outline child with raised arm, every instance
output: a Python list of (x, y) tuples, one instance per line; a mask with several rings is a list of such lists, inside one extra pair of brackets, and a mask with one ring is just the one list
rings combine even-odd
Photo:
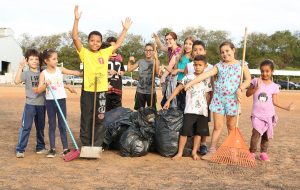
[[(223, 121), (226, 116), (226, 121), (228, 133), (235, 128), (237, 119), (238, 110), (238, 101), (241, 101), (242, 91), (246, 89), (249, 85), (251, 80), (250, 72), (246, 63), (242, 69), (242, 62), (235, 59), (235, 55), (236, 49), (232, 42), (223, 42), (219, 47), (221, 57), (222, 61), (216, 64), (211, 70), (207, 72), (202, 74), (192, 81), (185, 86), (186, 91), (195, 84), (203, 80), (213, 76), (218, 76), (214, 84), (213, 97), (211, 103), (209, 107), (211, 112), (213, 112), (214, 123), (214, 127), (211, 140), (211, 144), (207, 154), (200, 159), (209, 160), (216, 151), (217, 143), (223, 127)], [(240, 86), (241, 74), (242, 70), (245, 78), (244, 82)]]
[(93, 103), (95, 87), (95, 79), (97, 76), (97, 88), (96, 86), (97, 96), (96, 108), (97, 112), (96, 114), (95, 131), (95, 139), (94, 146), (102, 146), (104, 135), (104, 128), (102, 123), (104, 118), (106, 103), (105, 92), (108, 91), (108, 61), (113, 52), (120, 47), (130, 26), (131, 26), (132, 22), (130, 18), (126, 18), (125, 23), (122, 22), (123, 29), (115, 45), (109, 47), (101, 50), (102, 42), (102, 36), (100, 32), (96, 31), (92, 31), (88, 36), (88, 49), (83, 46), (78, 36), (78, 25), (81, 15), (78, 11), (78, 6), (75, 6), (74, 13), (75, 17), (74, 22), (72, 33), (73, 42), (81, 60), (84, 66), (83, 80), (83, 84), (81, 96), (81, 111), (80, 134), (80, 138), (83, 146), (90, 146), (91, 144), (92, 137)]
[(56, 51), (48, 49), (42, 52), (42, 61), (47, 65), (46, 69), (42, 71), (39, 81), (38, 92), (40, 93), (46, 90), (46, 108), (48, 117), (49, 127), (49, 133), (50, 149), (47, 155), (48, 158), (52, 158), (56, 156), (55, 136), (56, 126), (56, 116), (58, 119), (58, 126), (63, 147), (63, 153), (64, 155), (69, 152), (68, 145), (67, 137), (66, 126), (61, 115), (60, 114), (56, 104), (52, 95), (45, 87), (49, 86), (53, 89), (58, 102), (66, 119), (66, 98), (67, 96), (64, 88), (66, 88), (72, 93), (76, 93), (75, 89), (68, 85), (65, 86), (63, 82), (63, 74), (74, 75), (79, 76), (81, 75), (80, 71), (70, 70), (62, 67), (60, 68), (57, 67), (58, 59), (58, 55)]
[(249, 97), (253, 95), (253, 105), (251, 117), (251, 120), (253, 128), (252, 133), (250, 145), (250, 151), (253, 158), (255, 159), (256, 156), (257, 144), (261, 136), (260, 150), (259, 159), (263, 161), (270, 161), (267, 151), (269, 146), (270, 139), (274, 138), (273, 137), (273, 129), (276, 125), (277, 119), (274, 106), (275, 106), (288, 111), (292, 110), (293, 103), (291, 103), (287, 106), (284, 106), (279, 103), (277, 99), (277, 95), (279, 92), (279, 86), (272, 81), (272, 75), (274, 71), (274, 65), (273, 61), (269, 60), (265, 60), (260, 64), (261, 78), (254, 78), (251, 83), (251, 84), (246, 93), (246, 96)]
[[(178, 152), (172, 159), (176, 160), (182, 158), (183, 152), (188, 136), (194, 136), (194, 143), (192, 153), (192, 159), (197, 160), (200, 158), (197, 154), (200, 144), (200, 136), (209, 136), (208, 119), (208, 108), (207, 99), (209, 95), (208, 91), (212, 91), (210, 81), (204, 80), (196, 84), (187, 90), (186, 95), (186, 104), (184, 112), (183, 127), (180, 132), (179, 147)], [(205, 57), (201, 55), (197, 55), (194, 59), (194, 64), (195, 70), (194, 74), (187, 75), (182, 79), (181, 83), (174, 91), (165, 104), (163, 108), (168, 110), (171, 101), (180, 91), (184, 89), (184, 85), (193, 80), (201, 74), (202, 74), (205, 68), (207, 63)]]
[[(139, 68), (138, 73), (139, 71), (139, 79), (136, 91), (134, 109), (137, 110), (142, 107), (146, 107), (146, 102), (148, 106), (150, 106), (151, 100), (151, 92), (152, 80), (154, 80), (152, 77), (154, 62), (155, 60), (155, 74), (159, 74), (159, 63), (160, 63), (157, 56), (157, 52), (154, 52), (154, 45), (150, 43), (147, 43), (144, 48), (145, 58), (141, 59), (136, 62), (135, 61), (134, 57), (130, 57), (128, 64), (128, 71), (131, 72), (138, 68)], [(152, 107), (156, 110), (156, 96), (155, 85), (153, 85), (153, 103)]]
[[(24, 158), (24, 153), (27, 146), (29, 137), (33, 122), (34, 121), (36, 129), (36, 154), (46, 154), (49, 152), (45, 147), (44, 137), (45, 117), (45, 93), (37, 93), (37, 88), (39, 84), (40, 71), (39, 54), (38, 50), (32, 49), (28, 49), (25, 54), (25, 59), (20, 63), (15, 79), (15, 84), (19, 84), (24, 81), (25, 85), (26, 99), (22, 120), (22, 126), (20, 130), (18, 141), (16, 148), (16, 158)], [(27, 71), (22, 71), (27, 63), (29, 70)]]

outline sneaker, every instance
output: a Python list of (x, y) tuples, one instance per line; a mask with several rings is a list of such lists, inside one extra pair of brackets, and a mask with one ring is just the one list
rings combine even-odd
[(216, 149), (214, 148), (210, 148), (207, 153), (207, 154), (201, 157), (202, 160), (210, 160), (213, 155), (216, 151)]
[(205, 145), (201, 145), (200, 148), (199, 153), (200, 151), (200, 155), (206, 155), (207, 153), (207, 146)]
[(48, 154), (49, 150), (48, 151), (45, 147), (44, 149), (38, 150), (36, 150), (36, 154)]
[(256, 158), (256, 154), (254, 153), (250, 153), (250, 157), (255, 160)]
[(70, 149), (67, 149), (63, 151), (62, 155), (64, 156), (70, 152)]
[(55, 149), (50, 149), (50, 150), (47, 155), (46, 157), (49, 158), (54, 158), (56, 156), (56, 152)]
[(17, 152), (16, 155), (17, 158), (24, 158), (25, 154), (24, 156), (24, 152)]
[(270, 161), (270, 160), (266, 152), (261, 152), (263, 153), (260, 153), (259, 157), (261, 161)]

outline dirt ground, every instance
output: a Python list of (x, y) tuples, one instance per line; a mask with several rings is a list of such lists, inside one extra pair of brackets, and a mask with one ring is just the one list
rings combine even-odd
[[(286, 104), (293, 100), (296, 110), (289, 112), (278, 109), (279, 122), (274, 132), (274, 139), (270, 145), (269, 154), (271, 161), (267, 163), (256, 160), (256, 168), (242, 168), (216, 164), (205, 161), (194, 161), (190, 158), (186, 157), (179, 161), (173, 161), (169, 158), (162, 157), (154, 153), (150, 153), (143, 157), (135, 158), (129, 158), (121, 157), (117, 151), (105, 151), (101, 159), (97, 160), (77, 159), (71, 162), (66, 163), (58, 156), (52, 159), (47, 158), (43, 155), (35, 155), (35, 131), (33, 127), (28, 145), (23, 159), (15, 158), (15, 148), (21, 122), (21, 118), (24, 107), (24, 86), (0, 86), (0, 168), (0, 189), (285, 189), (300, 189), (300, 151), (299, 147), (300, 141), (299, 134), (300, 128), (300, 92), (281, 92), (279, 101)], [(80, 106), (79, 108), (80, 88), (77, 87), (78, 94), (68, 94), (67, 103), (67, 110), (68, 120), (77, 141), (79, 143)], [(252, 98), (245, 97), (243, 103), (243, 112), (239, 126), (247, 145), (251, 135), (251, 126), (249, 118), (251, 108)], [(124, 107), (133, 107), (135, 88), (127, 87), (124, 90), (123, 103)], [(62, 148), (58, 128), (56, 141), (58, 153)], [(48, 124), (46, 124), (45, 136), (46, 144), (49, 145), (48, 136)], [(220, 144), (227, 135), (227, 130), (223, 129)], [(72, 146), (70, 138), (69, 139), (70, 147)], [(160, 95), (157, 100), (162, 100)]]

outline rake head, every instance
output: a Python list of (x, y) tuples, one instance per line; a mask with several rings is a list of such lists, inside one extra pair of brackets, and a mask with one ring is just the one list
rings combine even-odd
[(253, 167), (257, 164), (255, 164), (255, 159), (251, 157), (251, 155), (247, 146), (244, 141), (240, 132), (238, 128), (235, 128), (230, 134), (226, 140), (219, 148), (216, 152), (211, 158), (211, 161), (216, 163), (230, 165), (234, 165), (246, 167)]
[(77, 149), (72, 149), (70, 152), (63, 156), (63, 160), (66, 162), (72, 161), (73, 160), (79, 157), (80, 153), (81, 152)]

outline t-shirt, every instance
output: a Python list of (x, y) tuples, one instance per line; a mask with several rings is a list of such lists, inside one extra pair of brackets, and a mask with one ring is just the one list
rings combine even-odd
[(94, 92), (95, 88), (94, 86), (95, 84), (95, 79), (96, 75), (98, 77), (97, 86), (97, 92), (107, 91), (108, 89), (108, 62), (109, 58), (112, 54), (113, 50), (113, 46), (107, 47), (109, 48), (99, 50), (98, 52), (93, 52), (83, 47), (81, 48), (80, 52), (78, 52), (80, 58), (83, 63), (84, 68), (83, 87), (84, 91), (93, 92)]
[[(208, 118), (208, 107), (206, 97), (206, 93), (212, 91), (211, 83), (207, 80), (204, 80), (192, 86), (186, 93), (186, 104), (184, 112), (185, 114), (187, 113), (192, 114), (203, 115)], [(195, 74), (191, 74), (193, 75), (188, 75), (183, 78), (181, 82), (184, 86), (185, 85), (193, 80), (197, 77)]]
[[(183, 55), (180, 59), (178, 63), (178, 69), (184, 70), (186, 66), (190, 61), (190, 59), (185, 55)], [(178, 75), (177, 80), (180, 81), (181, 81), (184, 76), (185, 76), (183, 72), (179, 72)]]
[[(151, 94), (152, 78), (153, 66), (153, 62), (152, 60), (148, 60), (142, 59), (138, 61), (139, 70), (138, 68), (139, 75), (139, 79), (137, 87), (137, 92), (144, 94)], [(153, 85), (153, 92), (155, 92), (155, 85)]]
[(37, 88), (39, 84), (39, 80), (40, 72), (34, 72), (30, 70), (22, 72), (21, 76), (21, 80), (24, 82), (25, 82), (26, 102), (26, 104), (33, 105), (45, 105), (45, 94), (44, 92), (39, 94), (35, 93), (34, 90), (35, 88), (37, 91)]
[[(43, 72), (45, 76), (45, 81), (50, 80), (51, 82), (51, 87), (55, 94), (55, 97), (58, 99), (63, 99), (67, 97), (64, 87), (63, 79), (63, 75), (60, 69), (58, 68), (55, 69), (57, 70), (53, 73), (49, 73), (47, 70), (43, 70)], [(52, 93), (46, 89), (46, 99), (49, 100), (53, 100), (54, 98), (52, 95)]]
[[(108, 79), (109, 83), (113, 87), (108, 90), (108, 93), (113, 93), (120, 94), (121, 96), (122, 92), (122, 76), (118, 75), (119, 74), (112, 75), (108, 74)], [(116, 72), (125, 71), (125, 70), (124, 66), (122, 62), (123, 60), (121, 55), (119, 54), (115, 55), (117, 56), (111, 56), (109, 59), (108, 66), (108, 70), (115, 70)]]
[[(273, 82), (269, 84), (264, 84), (262, 81), (260, 84), (260, 88), (254, 93), (253, 98), (253, 103), (252, 116), (263, 117), (273, 117), (275, 114), (275, 109), (273, 103), (272, 95), (275, 94), (279, 93), (279, 86)], [(258, 78), (254, 78), (251, 82), (251, 84), (255, 87), (256, 87), (258, 82)]]

